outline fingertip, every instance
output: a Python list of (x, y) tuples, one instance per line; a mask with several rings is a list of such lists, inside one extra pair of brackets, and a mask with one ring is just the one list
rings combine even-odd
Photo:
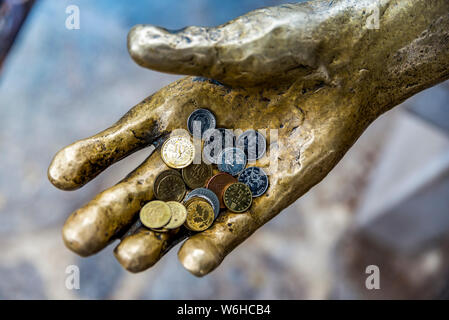
[(184, 243), (178, 252), (178, 258), (184, 268), (197, 277), (203, 277), (212, 271), (222, 262), (223, 258), (219, 253), (218, 249), (211, 242), (204, 238), (195, 238), (195, 235)]
[(163, 62), (161, 55), (162, 54), (160, 46), (165, 44), (167, 42), (166, 35), (167, 32), (163, 29), (155, 26), (139, 24), (132, 27), (128, 34), (127, 41), (128, 52), (133, 60), (138, 64), (145, 67), (156, 67)]
[(63, 241), (66, 247), (73, 252), (83, 257), (91, 256), (94, 252), (88, 248), (87, 249), (86, 243), (80, 233), (81, 230), (78, 228), (73, 228), (71, 224), (66, 222), (62, 230), (62, 235)]
[(98, 252), (107, 245), (111, 237), (108, 230), (108, 226), (104, 224), (98, 223), (99, 217), (103, 215), (101, 208), (94, 206), (85, 206), (72, 213), (66, 221), (63, 227), (62, 232), (63, 241), (68, 249), (79, 255), (84, 257), (92, 255)]
[(141, 229), (135, 234), (125, 237), (114, 250), (114, 254), (119, 263), (128, 271), (134, 273), (142, 272), (151, 267), (161, 258), (163, 249), (170, 237), (170, 234), (165, 234), (157, 235), (153, 232), (149, 231), (145, 229)]
[(142, 32), (141, 31), (144, 27), (144, 25), (139, 24), (134, 26), (130, 29), (130, 30), (127, 37), (127, 45), (128, 51), (132, 59), (138, 64), (142, 64), (141, 49), (140, 51), (141, 43), (141, 36)]
[(212, 32), (207, 28), (194, 26), (175, 31), (170, 31), (163, 28), (151, 25), (137, 25), (132, 28), (128, 34), (127, 41), (128, 50), (132, 59), (140, 66), (162, 72), (191, 75), (206, 76), (209, 69), (213, 67), (216, 57), (216, 51), (214, 48), (218, 40), (219, 36), (213, 36), (218, 32)]
[(47, 176), (49, 180), (53, 185), (59, 189), (67, 191), (75, 190), (81, 187), (81, 185), (73, 180), (73, 179), (67, 176), (68, 168), (72, 168), (73, 158), (73, 154), (72, 145), (59, 151), (53, 158), (48, 168), (47, 172)]
[[(139, 253), (135, 251), (138, 249), (134, 246), (124, 245), (122, 241), (114, 250), (114, 255), (117, 260), (123, 268), (132, 273), (137, 273), (146, 270), (146, 267), (143, 267), (141, 263), (139, 263), (134, 257)], [(147, 264), (148, 268), (154, 264)]]

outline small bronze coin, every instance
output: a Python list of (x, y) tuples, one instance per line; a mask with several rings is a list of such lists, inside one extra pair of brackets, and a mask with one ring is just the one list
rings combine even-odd
[(165, 203), (170, 207), (172, 215), (171, 219), (168, 224), (164, 226), (164, 229), (174, 229), (178, 228), (182, 225), (183, 225), (185, 221), (187, 216), (187, 213), (186, 209), (184, 205), (178, 202), (174, 201), (169, 201)]
[(205, 200), (201, 198), (195, 197), (187, 201), (185, 204), (187, 212), (187, 217), (184, 225), (189, 229), (196, 232), (203, 231), (209, 228), (212, 224), (214, 220), (214, 211), (212, 206)]
[(227, 173), (218, 173), (210, 178), (207, 182), (205, 186), (207, 188), (214, 192), (217, 196), (219, 200), (220, 204), (220, 208), (225, 208), (225, 206), (223, 200), (223, 194), (224, 190), (229, 184), (236, 183), (237, 179), (231, 175)]
[(202, 187), (205, 183), (212, 175), (212, 166), (204, 163), (199, 164), (192, 164), (187, 167), (182, 169), (182, 176), (185, 182), (189, 188), (194, 189)]
[(158, 200), (169, 201), (182, 201), (186, 192), (186, 188), (183, 178), (178, 175), (171, 174), (173, 175), (168, 175), (160, 180), (159, 184), (157, 185), (157, 189), (156, 193)]
[(181, 175), (177, 170), (171, 169), (167, 169), (169, 170), (165, 170), (160, 173), (159, 174), (156, 178), (153, 185), (153, 191), (156, 198), (158, 198), (157, 192), (158, 186), (161, 180), (167, 176), (170, 175), (176, 175), (181, 176)]
[(171, 212), (170, 208), (167, 204), (162, 201), (155, 200), (157, 201), (152, 201), (143, 206), (140, 212), (140, 219), (143, 225), (149, 228), (154, 229), (160, 228), (166, 225), (170, 221), (171, 217)]
[(247, 185), (243, 183), (238, 182), (228, 185), (224, 191), (223, 196), (223, 200), (226, 207), (230, 210), (234, 212), (240, 213), (248, 210), (251, 205), (252, 201), (252, 194), (251, 190)]

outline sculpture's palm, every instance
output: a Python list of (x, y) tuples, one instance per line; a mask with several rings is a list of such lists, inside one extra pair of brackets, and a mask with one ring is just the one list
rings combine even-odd
[[(137, 105), (114, 126), (98, 135), (76, 143), (58, 153), (49, 170), (49, 177), (55, 185), (64, 189), (75, 188), (96, 175), (107, 165), (121, 158), (125, 155), (152, 142), (159, 142), (172, 130), (180, 128), (186, 129), (186, 120), (191, 112), (198, 108), (207, 108), (215, 113), (218, 127), (246, 130), (251, 129), (278, 129), (276, 140), (274, 132), (268, 135), (268, 154), (258, 161), (256, 165), (271, 169), (270, 186), (265, 195), (255, 199), (250, 211), (242, 214), (222, 213), (211, 228), (191, 238), (180, 251), (180, 257), (187, 268), (197, 274), (203, 274), (218, 264), (226, 253), (293, 201), (324, 176), (336, 159), (329, 162), (330, 158), (335, 158), (329, 148), (313, 130), (315, 121), (333, 126), (336, 134), (343, 129), (344, 123), (333, 123), (336, 119), (329, 113), (318, 115), (305, 102), (305, 98), (299, 99), (294, 89), (292, 94), (287, 90), (283, 93), (278, 90), (242, 89), (230, 89), (214, 82), (189, 77), (174, 83)], [(153, 182), (158, 173), (167, 169), (160, 156), (159, 147), (143, 164), (120, 183), (102, 193), (70, 217), (64, 228), (64, 239), (69, 248), (82, 255), (92, 254), (106, 246), (111, 238), (131, 223), (142, 204), (153, 197)], [(143, 228), (136, 233), (124, 238), (115, 253), (122, 264), (129, 269), (135, 271), (147, 268), (159, 258), (161, 251), (180, 235), (154, 233)], [(303, 174), (308, 173), (316, 176), (314, 183), (309, 178), (304, 182)], [(321, 172), (309, 171), (314, 165), (323, 168)]]
[[(77, 142), (60, 151), (55, 157), (49, 169), (49, 178), (56, 187), (68, 190), (82, 186), (111, 164), (131, 153), (150, 144), (159, 144), (173, 129), (186, 128), (186, 120), (191, 112), (198, 108), (208, 108), (217, 116), (217, 127), (236, 129), (267, 129), (269, 145), (268, 155), (257, 161), (257, 166), (270, 167), (270, 185), (265, 195), (256, 199), (248, 212), (237, 214), (226, 211), (221, 214), (210, 229), (189, 238), (180, 249), (179, 256), (184, 266), (196, 275), (203, 275), (214, 269), (229, 252), (261, 226), (317, 183), (328, 173), (368, 125), (380, 114), (413, 93), (444, 78), (449, 54), (443, 48), (434, 63), (443, 71), (432, 79), (424, 79), (412, 88), (407, 87), (398, 92), (386, 87), (385, 92), (389, 98), (377, 93), (377, 87), (366, 85), (385, 71), (375, 69), (381, 63), (388, 69), (389, 51), (373, 54), (371, 58), (376, 59), (365, 63), (358, 52), (334, 51), (332, 60), (328, 60), (328, 54), (319, 56), (320, 38), (306, 38), (312, 43), (306, 58), (300, 58), (301, 54), (293, 54), (298, 44), (290, 37), (301, 37), (300, 22), (289, 24), (288, 19), (304, 19), (314, 14), (310, 5), (294, 5), (287, 8), (263, 10), (248, 15), (251, 22), (264, 20), (268, 29), (270, 22), (276, 26), (263, 34), (286, 39), (278, 49), (280, 70), (295, 60), (298, 66), (293, 73), (273, 71), (273, 51), (272, 44), (241, 34), (242, 40), (247, 40), (239, 50), (233, 38), (232, 46), (203, 41), (213, 37), (215, 30), (182, 31), (176, 35), (163, 31), (156, 35), (153, 27), (137, 27), (131, 33), (129, 46), (132, 56), (141, 64), (152, 67), (156, 64), (166, 71), (173, 71), (170, 63), (162, 63), (163, 57), (155, 57), (157, 52), (169, 50), (171, 59), (179, 59), (176, 65), (187, 65), (180, 72), (210, 76), (226, 82), (229, 86), (201, 78), (187, 77), (169, 85), (136, 106), (113, 126), (95, 136)], [(153, 181), (158, 174), (166, 168), (157, 149), (146, 161), (118, 184), (97, 195), (94, 199), (71, 215), (64, 227), (63, 233), (66, 246), (84, 257), (98, 252), (117, 236), (124, 236), (114, 252), (123, 266), (134, 272), (144, 270), (154, 264), (171, 245), (186, 234), (156, 233), (142, 227), (126, 232), (142, 205), (153, 197)], [(207, 65), (207, 55), (220, 45), (223, 53), (219, 70)], [(416, 80), (420, 68), (410, 67), (405, 73), (390, 71), (399, 81)], [(189, 38), (199, 40), (197, 49), (178, 48), (176, 38), (184, 39), (187, 31)], [(338, 14), (346, 15), (343, 5), (350, 2), (341, 0), (333, 2), (343, 10), (329, 13), (328, 22), (340, 21)], [(264, 47), (270, 58), (267, 69), (261, 70), (259, 79), (257, 68), (263, 68)], [(434, 9), (447, 10), (449, 5), (443, 1), (436, 1)], [(416, 11), (429, 6), (423, 1), (413, 1)], [(448, 17), (443, 15), (441, 31), (447, 33)], [(248, 88), (236, 87), (246, 80), (253, 86)], [(310, 24), (315, 26), (324, 21), (322, 15)], [(362, 32), (353, 38), (369, 40)], [(244, 18), (240, 18), (241, 31), (245, 30)], [(245, 64), (236, 63), (242, 56), (246, 57)], [(270, 129), (277, 129), (277, 138), (270, 134)], [(395, 2), (412, 3), (407, 0), (399, 0)], [(352, 8), (357, 13), (364, 8)], [(318, 5), (324, 5), (326, 1), (318, 1)], [(267, 74), (274, 74), (268, 82)], [(321, 35), (316, 29), (315, 37)], [(390, 43), (384, 39), (382, 45)], [(294, 28), (291, 34), (288, 28)], [(402, 42), (396, 46), (402, 48)], [(440, 66), (442, 60), (446, 65)]]

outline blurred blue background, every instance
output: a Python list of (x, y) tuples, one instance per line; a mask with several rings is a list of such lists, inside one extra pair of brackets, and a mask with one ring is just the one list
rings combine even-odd
[[(364, 297), (365, 293), (355, 289), (363, 283), (364, 267), (353, 269), (356, 253), (349, 254), (348, 262), (338, 262), (338, 244), (349, 231), (362, 229), (354, 220), (356, 213), (365, 211), (360, 199), (373, 183), (370, 173), (384, 163), (378, 156), (387, 144), (387, 137), (423, 130), (438, 146), (426, 153), (433, 155), (438, 150), (448, 151), (447, 134), (401, 107), (379, 120), (361, 139), (325, 181), (254, 235), (225, 260), (220, 268), (205, 278), (195, 278), (182, 268), (176, 258), (176, 247), (151, 270), (135, 275), (123, 271), (112, 255), (113, 245), (94, 257), (80, 258), (65, 248), (62, 242), (60, 230), (67, 216), (99, 192), (120, 180), (146, 157), (148, 150), (143, 150), (115, 165), (82, 189), (74, 192), (63, 192), (51, 186), (46, 177), (46, 169), (53, 155), (61, 148), (73, 142), (102, 130), (114, 122), (132, 106), (178, 77), (142, 69), (129, 58), (126, 48), (126, 36), (132, 26), (139, 23), (149, 23), (175, 30), (190, 25), (212, 26), (220, 24), (254, 9), (289, 2), (274, 0), (203, 0), (167, 1), (145, 0), (132, 1), (88, 0), (37, 0), (4, 64), (0, 76), (0, 270), (0, 299), (30, 298), (71, 299), (133, 299), (194, 299), (198, 298), (237, 299), (286, 299), (342, 297)], [(429, 98), (411, 100), (410, 105), (419, 114), (419, 106), (426, 104), (447, 106), (448, 91), (446, 83), (434, 89)], [(81, 289), (69, 290), (65, 287), (66, 267), (72, 264), (79, 266), (81, 274)], [(80, 10), (80, 30), (68, 30), (65, 26), (68, 5), (77, 5)], [(420, 284), (415, 285), (413, 277), (398, 291), (384, 291), (383, 296), (400, 297), (408, 292), (422, 292)], [(429, 262), (434, 267), (432, 276), (445, 268), (446, 250)], [(420, 143), (415, 138), (398, 142), (404, 152)], [(432, 288), (424, 293), (433, 296), (440, 288)], [(381, 174), (391, 177), (394, 166)], [(371, 220), (362, 218), (365, 229)]]

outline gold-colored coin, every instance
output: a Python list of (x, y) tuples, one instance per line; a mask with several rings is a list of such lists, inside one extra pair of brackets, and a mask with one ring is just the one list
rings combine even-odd
[(161, 155), (163, 160), (169, 167), (178, 169), (186, 167), (191, 164), (194, 158), (195, 154), (195, 149), (194, 145), (189, 137), (185, 136), (174, 136), (169, 138), (162, 144)]
[(154, 196), (158, 199), (157, 190), (161, 180), (165, 177), (169, 175), (174, 175), (181, 176), (181, 175), (177, 170), (171, 169), (167, 169), (169, 170), (165, 170), (160, 173), (159, 173), (154, 182), (153, 187)]
[(212, 206), (207, 202), (201, 198), (194, 197), (186, 202), (187, 217), (184, 225), (189, 229), (193, 231), (203, 231), (209, 228), (212, 224), (214, 220), (214, 211)]
[(182, 169), (182, 176), (185, 182), (189, 188), (194, 189), (199, 188), (204, 186), (206, 182), (212, 175), (212, 166), (204, 163), (199, 164), (192, 164), (187, 167)]
[(169, 206), (165, 202), (156, 200), (157, 201), (152, 201), (146, 204), (140, 211), (140, 219), (143, 225), (149, 228), (155, 229), (160, 228), (166, 225), (170, 221), (171, 217), (171, 211)]
[(243, 183), (238, 182), (228, 185), (225, 189), (223, 195), (223, 201), (226, 207), (230, 210), (234, 212), (240, 213), (246, 211), (251, 206), (252, 200), (252, 194), (251, 190), (247, 185)]
[(171, 230), (164, 227), (161, 228), (151, 228), (152, 231), (162, 233), (166, 233), (170, 231)]
[(170, 174), (161, 179), (157, 187), (156, 195), (159, 200), (168, 201), (180, 201), (183, 199), (186, 192), (186, 187), (183, 179), (178, 175)]
[(187, 211), (184, 205), (178, 202), (174, 201), (170, 201), (165, 203), (170, 207), (172, 216), (171, 219), (167, 225), (165, 225), (164, 229), (174, 229), (178, 228), (182, 225), (183, 225), (186, 220), (187, 215)]

